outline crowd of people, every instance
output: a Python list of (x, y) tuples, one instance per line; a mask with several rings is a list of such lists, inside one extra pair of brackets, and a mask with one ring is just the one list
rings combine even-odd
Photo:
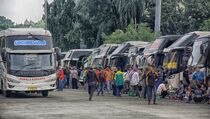
[(188, 68), (184, 71), (183, 75), (184, 79), (179, 81), (178, 87), (174, 88), (170, 84), (171, 82), (165, 79), (166, 75), (164, 68), (160, 67), (156, 69), (152, 65), (144, 68), (145, 69), (141, 69), (134, 67), (128, 67), (122, 73), (122, 69), (119, 67), (93, 68), (90, 67), (82, 69), (82, 68), (78, 69), (75, 67), (70, 67), (72, 68), (67, 67), (63, 68), (59, 67), (57, 75), (58, 75), (58, 91), (63, 91), (63, 88), (67, 88), (78, 89), (82, 83), (83, 87), (88, 87), (89, 99), (91, 101), (95, 90), (97, 96), (102, 96), (106, 94), (115, 96), (120, 97), (124, 94), (128, 94), (130, 96), (138, 96), (138, 99), (143, 98), (148, 101), (148, 104), (156, 104), (156, 98), (167, 98), (177, 100), (182, 100), (188, 103), (193, 102), (198, 103), (198, 102), (202, 103), (206, 103), (210, 104), (210, 81), (207, 81), (205, 75), (203, 71), (201, 71), (199, 67), (195, 67), (194, 70), (192, 68)]

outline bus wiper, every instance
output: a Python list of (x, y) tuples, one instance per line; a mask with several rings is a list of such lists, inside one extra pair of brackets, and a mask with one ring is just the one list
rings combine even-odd
[(43, 67), (32, 67), (29, 69), (41, 69)]
[(40, 69), (40, 71), (47, 72), (47, 73), (51, 71), (44, 69), (41, 68), (43, 67), (33, 67), (29, 69)]
[(35, 39), (38, 40), (43, 40), (41, 39), (40, 39), (34, 36), (33, 34), (29, 33), (27, 33)]
[(20, 70), (28, 66), (34, 65), (36, 63), (29, 63), (31, 64), (24, 65), (19, 68), (15, 73), (18, 73), (20, 71), (22, 71)]

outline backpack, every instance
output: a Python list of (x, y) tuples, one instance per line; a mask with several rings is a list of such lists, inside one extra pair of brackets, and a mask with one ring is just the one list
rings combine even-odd
[(99, 75), (99, 81), (101, 82), (105, 82), (105, 80), (103, 72), (101, 71)]
[(155, 86), (155, 82), (156, 78), (155, 73), (150, 72), (148, 75), (148, 86)]

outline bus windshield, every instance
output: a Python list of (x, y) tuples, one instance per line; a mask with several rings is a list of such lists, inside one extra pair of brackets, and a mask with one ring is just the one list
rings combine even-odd
[(45, 70), (52, 69), (53, 67), (52, 54), (10, 54), (10, 70), (19, 70), (23, 71), (38, 70)]
[(165, 55), (164, 61), (164, 65), (163, 66), (168, 69), (176, 69), (177, 67), (177, 63), (178, 55), (177, 51), (172, 52), (168, 53)]
[(200, 64), (204, 64), (205, 60), (204, 62), (204, 57), (201, 53), (201, 49), (200, 49), (202, 45), (205, 49), (203, 49), (205, 52), (208, 46), (208, 42), (204, 42), (208, 40), (207, 38), (203, 39), (199, 39), (199, 40), (194, 42), (192, 54), (189, 60), (188, 65), (193, 66)]

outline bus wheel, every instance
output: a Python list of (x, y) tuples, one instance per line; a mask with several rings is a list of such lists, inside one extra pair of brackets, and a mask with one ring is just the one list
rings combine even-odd
[(3, 95), (6, 97), (11, 97), (11, 91), (3, 91)]
[(47, 97), (48, 95), (48, 91), (42, 91), (42, 95), (43, 97)]

